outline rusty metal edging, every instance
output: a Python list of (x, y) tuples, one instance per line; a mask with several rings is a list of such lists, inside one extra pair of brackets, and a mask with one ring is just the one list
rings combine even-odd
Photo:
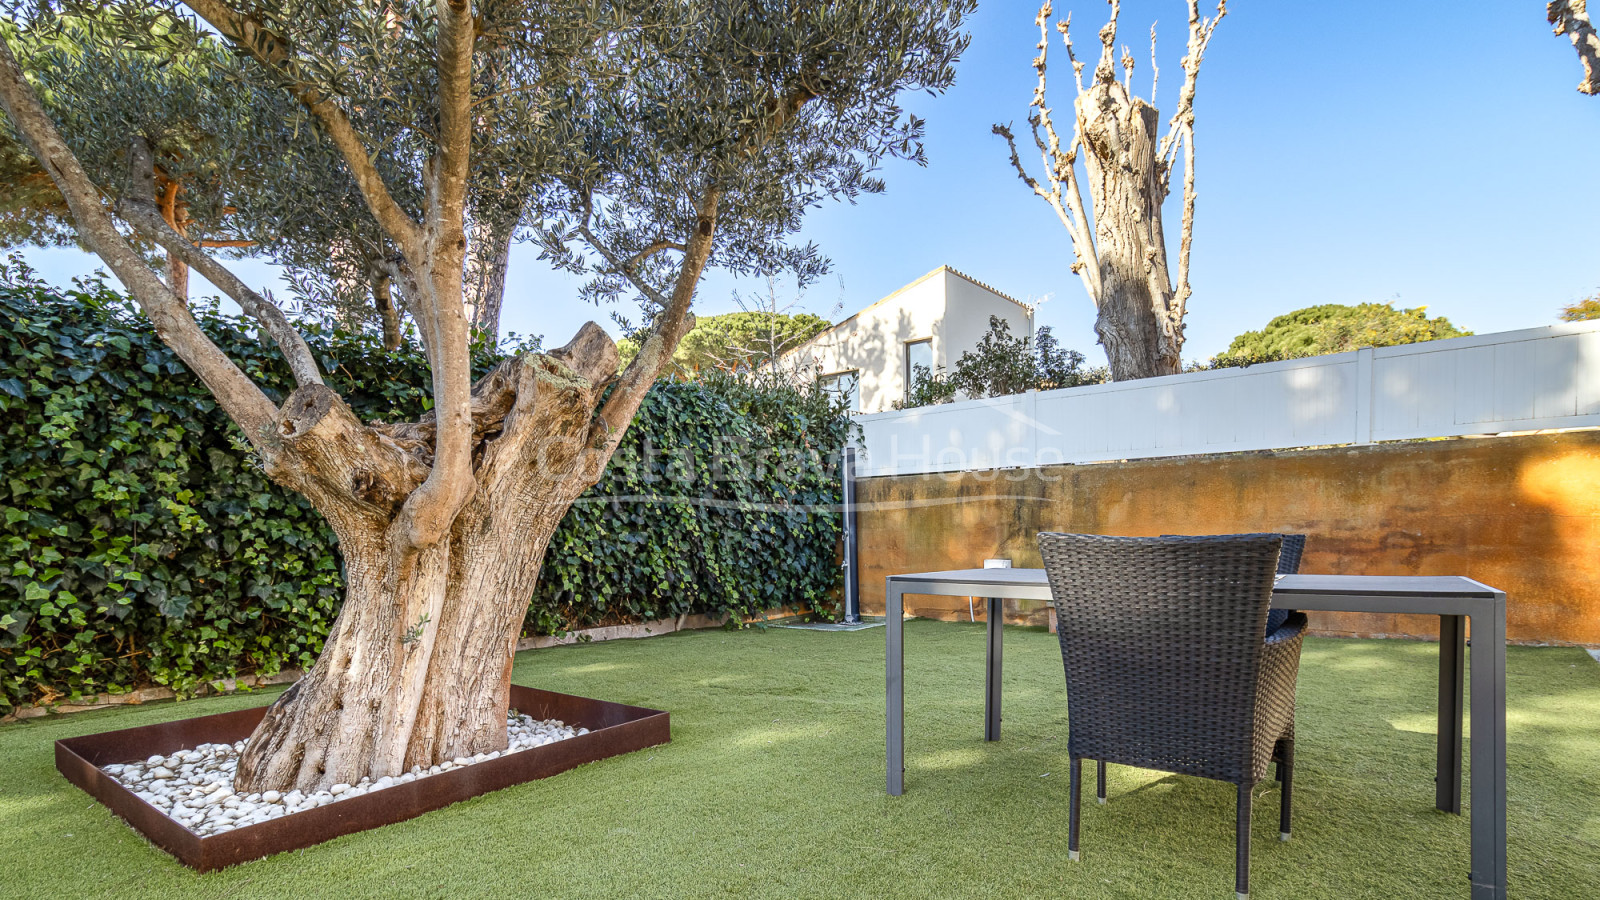
[(248, 738), (265, 713), (266, 707), (200, 717), (56, 741), (56, 768), (70, 781), (94, 797), (141, 834), (191, 868), (204, 873), (282, 852), (305, 848), (339, 836), (401, 822), (475, 796), (563, 772), (583, 764), (670, 742), (670, 716), (667, 712), (512, 685), (511, 707), (539, 719), (556, 718), (571, 726), (589, 728), (589, 733), (376, 791), (357, 797), (206, 837), (193, 833), (100, 770), (101, 766), (142, 760), (154, 754), (166, 755), (206, 743), (231, 743)]

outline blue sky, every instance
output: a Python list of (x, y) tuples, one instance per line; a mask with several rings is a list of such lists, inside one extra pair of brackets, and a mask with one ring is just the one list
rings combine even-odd
[[(1318, 303), (1386, 302), (1419, 307), (1480, 333), (1551, 324), (1560, 307), (1600, 289), (1600, 170), (1600, 100), (1574, 91), (1581, 70), (1570, 44), (1550, 34), (1541, 3), (1473, 2), (1440, 6), (1376, 1), (1330, 3), (1236, 0), (1216, 33), (1201, 72), (1197, 108), (1198, 200), (1186, 358), (1202, 359), (1222, 350), (1233, 336), (1290, 310)], [(808, 289), (799, 307), (826, 316), (842, 303), (844, 316), (944, 263), (1027, 302), (1044, 301), (1037, 320), (1098, 363), (1092, 305), (1069, 267), (1072, 257), (1066, 233), (1047, 206), (1016, 180), (993, 122), (1025, 123), (1032, 87), (1036, 5), (1014, 0), (989, 0), (971, 21), (972, 45), (958, 68), (958, 85), (942, 97), (910, 96), (907, 106), (928, 120), (928, 166), (886, 165), (888, 193), (813, 211), (803, 233), (833, 259), (834, 274)], [(548, 270), (527, 246), (514, 250), (502, 329), (563, 342), (588, 318), (610, 327), (609, 312), (578, 301), (573, 280)], [(1184, 0), (1125, 0), (1119, 37), (1139, 61), (1134, 85), (1148, 95), (1148, 26), (1156, 20), (1161, 82), (1155, 105), (1169, 113), (1182, 77)], [(696, 310), (711, 314), (737, 309), (731, 293), (762, 288), (712, 272), (701, 285)], [(32, 251), (29, 258), (48, 278), (62, 281), (95, 268), (94, 259), (73, 251)], [(1093, 0), (1068, 0), (1056, 10), (1074, 12), (1076, 46), (1088, 54), (1109, 7)], [(1052, 106), (1070, 109), (1072, 82), (1056, 42)], [(272, 267), (249, 262), (240, 266), (252, 283), (272, 285)], [(1167, 210), (1167, 234), (1177, 241), (1177, 197)]]

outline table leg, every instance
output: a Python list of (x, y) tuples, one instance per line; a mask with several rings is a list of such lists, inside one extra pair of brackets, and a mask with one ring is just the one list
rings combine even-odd
[(998, 598), (986, 598), (987, 628), (985, 719), (984, 740), (997, 742), (1000, 738), (1001, 714), (1001, 680), (1003, 649), (1003, 621), (1002, 600)]
[(1438, 688), (1436, 790), (1436, 806), (1439, 810), (1460, 815), (1461, 805), (1464, 698), (1465, 618), (1458, 615), (1440, 615), (1440, 664)]
[(1474, 900), (1506, 900), (1506, 844), (1505, 601), (1503, 592), (1481, 606), (1481, 613), (1472, 616), (1471, 703), (1471, 895)]
[(903, 652), (903, 591), (891, 581), (887, 584), (886, 597), (886, 707), (887, 729), (887, 792), (896, 796), (903, 794), (904, 766)]

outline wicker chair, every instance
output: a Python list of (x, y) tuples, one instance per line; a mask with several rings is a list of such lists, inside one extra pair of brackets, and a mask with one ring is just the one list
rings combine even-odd
[(1279, 629), (1263, 639), (1274, 577), (1284, 539), (1276, 534), (1141, 538), (1043, 533), (1038, 538), (1057, 613), (1068, 695), (1070, 776), (1069, 857), (1078, 859), (1082, 759), (1099, 762), (1099, 795), (1104, 803), (1104, 763), (1109, 762), (1231, 782), (1237, 787), (1236, 892), (1247, 896), (1252, 786), (1266, 779), (1269, 763), (1278, 758), (1281, 785), (1280, 838), (1289, 839), (1292, 788), (1295, 686), (1306, 616), (1293, 612)]

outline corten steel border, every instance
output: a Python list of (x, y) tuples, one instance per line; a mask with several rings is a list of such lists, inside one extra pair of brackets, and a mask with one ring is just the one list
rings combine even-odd
[(205, 873), (278, 853), (305, 848), (336, 837), (404, 821), (478, 795), (561, 773), (583, 764), (670, 742), (670, 718), (667, 712), (512, 685), (511, 707), (539, 719), (556, 718), (571, 726), (589, 728), (589, 733), (434, 775), (357, 797), (206, 837), (189, 830), (100, 770), (100, 766), (144, 760), (154, 754), (166, 755), (206, 743), (233, 743), (248, 737), (266, 713), (266, 707), (200, 717), (56, 741), (56, 767), (68, 780), (93, 796), (142, 835), (189, 867)]

